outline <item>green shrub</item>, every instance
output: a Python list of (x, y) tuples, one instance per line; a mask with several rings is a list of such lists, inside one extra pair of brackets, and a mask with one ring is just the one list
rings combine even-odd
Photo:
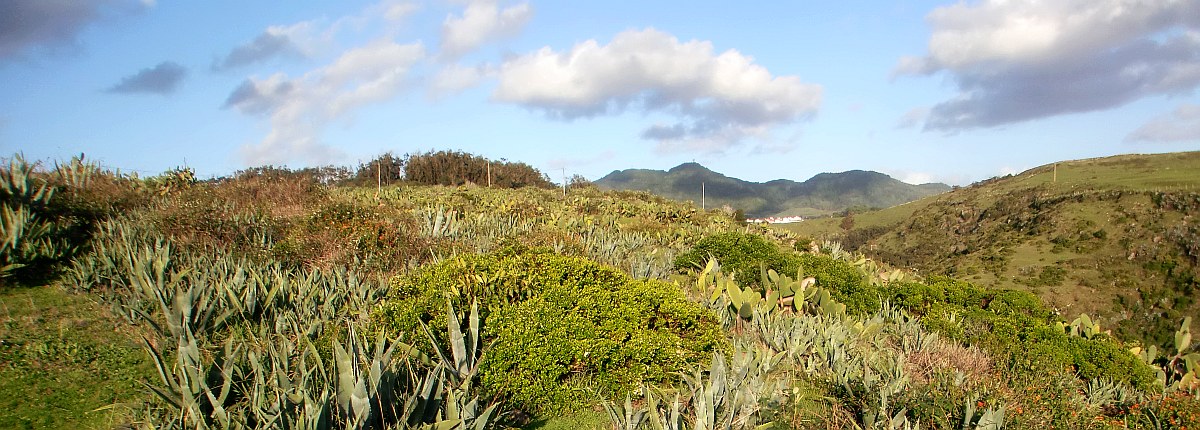
[(928, 328), (952, 339), (983, 347), (1002, 357), (1008, 356), (1011, 371), (1032, 375), (1068, 371), (1082, 379), (1105, 378), (1128, 383), (1140, 389), (1148, 389), (1154, 381), (1153, 370), (1112, 339), (1102, 336), (1091, 339), (1071, 336), (1053, 324), (1060, 319), (1030, 292), (1011, 290), (985, 290), (969, 283), (941, 277), (931, 277), (924, 283), (894, 283), (880, 289), (882, 297), (914, 314), (923, 315), (921, 322)]
[(800, 261), (794, 255), (781, 251), (778, 247), (759, 235), (741, 232), (727, 232), (707, 236), (697, 241), (691, 250), (678, 256), (674, 263), (676, 270), (683, 271), (703, 267), (709, 258), (716, 258), (725, 273), (735, 273), (735, 279), (743, 286), (760, 286), (761, 280), (760, 265), (765, 264), (768, 269), (772, 269), (779, 273), (794, 276), (800, 267)]
[(380, 327), (393, 333), (417, 330), (418, 321), (434, 321), (444, 310), (445, 297), (450, 297), (457, 308), (477, 297), (480, 302), (485, 346), (480, 372), (480, 383), (485, 392), (507, 400), (511, 406), (538, 414), (551, 415), (587, 406), (597, 391), (604, 396), (621, 396), (642, 383), (658, 383), (670, 379), (673, 374), (710, 360), (713, 352), (722, 347), (724, 335), (712, 313), (687, 299), (677, 286), (659, 281), (637, 281), (616, 270), (585, 259), (558, 255), (541, 250), (527, 251), (508, 249), (489, 255), (470, 256), (448, 260), (409, 277), (398, 277), (392, 281), (391, 298), (376, 311), (373, 319)]
[(851, 264), (825, 255), (809, 254), (802, 254), (794, 257), (803, 269), (804, 276), (810, 276), (816, 279), (817, 285), (831, 290), (835, 299), (847, 306), (847, 311), (853, 314), (867, 314), (879, 310), (881, 306), (881, 293), (878, 288), (871, 285), (860, 271)]

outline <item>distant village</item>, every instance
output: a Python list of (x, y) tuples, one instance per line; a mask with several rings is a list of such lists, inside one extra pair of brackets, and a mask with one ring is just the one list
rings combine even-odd
[(788, 216), (784, 217), (771, 217), (751, 219), (747, 219), (746, 222), (753, 223), (759, 223), (780, 224), (800, 222), (804, 220), (804, 218), (800, 216)]

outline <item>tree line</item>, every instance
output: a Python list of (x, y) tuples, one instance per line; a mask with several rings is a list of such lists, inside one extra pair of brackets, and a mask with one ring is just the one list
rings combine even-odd
[[(494, 160), (461, 151), (440, 150), (398, 156), (391, 152), (385, 153), (352, 169), (341, 166), (310, 167), (298, 169), (289, 169), (285, 167), (265, 166), (246, 169), (235, 173), (234, 178), (270, 178), (289, 177), (310, 179), (323, 185), (364, 186), (389, 185), (400, 183), (455, 186), (471, 184), (501, 188), (517, 188), (531, 186), (542, 188), (556, 187), (544, 173), (529, 165), (521, 162), (512, 162), (505, 159)], [(572, 183), (581, 182), (581, 178), (572, 178)]]

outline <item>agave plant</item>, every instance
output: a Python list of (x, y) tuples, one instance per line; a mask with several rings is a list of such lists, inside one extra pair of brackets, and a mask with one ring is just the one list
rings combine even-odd
[(9, 160), (9, 165), (7, 169), (0, 169), (0, 201), (15, 206), (33, 207), (49, 204), (54, 193), (55, 189), (48, 184), (46, 180), (35, 176), (35, 166), (26, 162), (22, 156), (18, 155)]
[(614, 430), (635, 430), (642, 428), (649, 412), (647, 409), (634, 407), (631, 399), (627, 394), (623, 405), (619, 405), (613, 402), (605, 401), (601, 403), (607, 414)]
[(964, 410), (964, 415), (962, 423), (962, 429), (967, 430), (1000, 430), (1004, 428), (1005, 420), (1005, 409), (1003, 406), (989, 407), (980, 413), (976, 408), (977, 399), (967, 399)]

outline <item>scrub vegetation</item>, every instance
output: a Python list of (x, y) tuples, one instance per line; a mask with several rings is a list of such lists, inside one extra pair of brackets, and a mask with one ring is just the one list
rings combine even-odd
[[(1200, 355), (1190, 333), (1189, 302), (1173, 313), (1156, 310), (1155, 327), (1170, 327), (1164, 339), (1128, 336), (1095, 313), (1063, 313), (1047, 290), (1075, 281), (1078, 265), (1046, 263), (1008, 285), (968, 274), (910, 270), (922, 249), (909, 241), (908, 253), (874, 254), (821, 237), (738, 222), (729, 211), (708, 211), (641, 192), (603, 191), (579, 180), (561, 189), (527, 165), (449, 151), (399, 157), (388, 154), (354, 169), (261, 167), (202, 182), (184, 168), (145, 178), (103, 170), (80, 158), (52, 166), (32, 165), (15, 156), (0, 171), (0, 310), (0, 428), (316, 428), (429, 429), (568, 428), (625, 429), (1196, 428), (1200, 423)], [(1140, 271), (1184, 281), (1187, 227), (1197, 206), (1184, 187), (1149, 193), (1095, 189), (1067, 199), (994, 194), (984, 208), (1015, 206), (1002, 218), (1016, 223), (1030, 216), (1029, 205), (1052, 208), (1096, 200), (1159, 215), (1159, 221), (1125, 220), (1182, 234), (1122, 244), (1134, 234), (1095, 220), (1084, 229), (1054, 221), (1047, 255), (1082, 255), (1117, 244), (1147, 253)], [(863, 212), (846, 234), (879, 225)], [(902, 218), (914, 226), (930, 209), (915, 209)]]

